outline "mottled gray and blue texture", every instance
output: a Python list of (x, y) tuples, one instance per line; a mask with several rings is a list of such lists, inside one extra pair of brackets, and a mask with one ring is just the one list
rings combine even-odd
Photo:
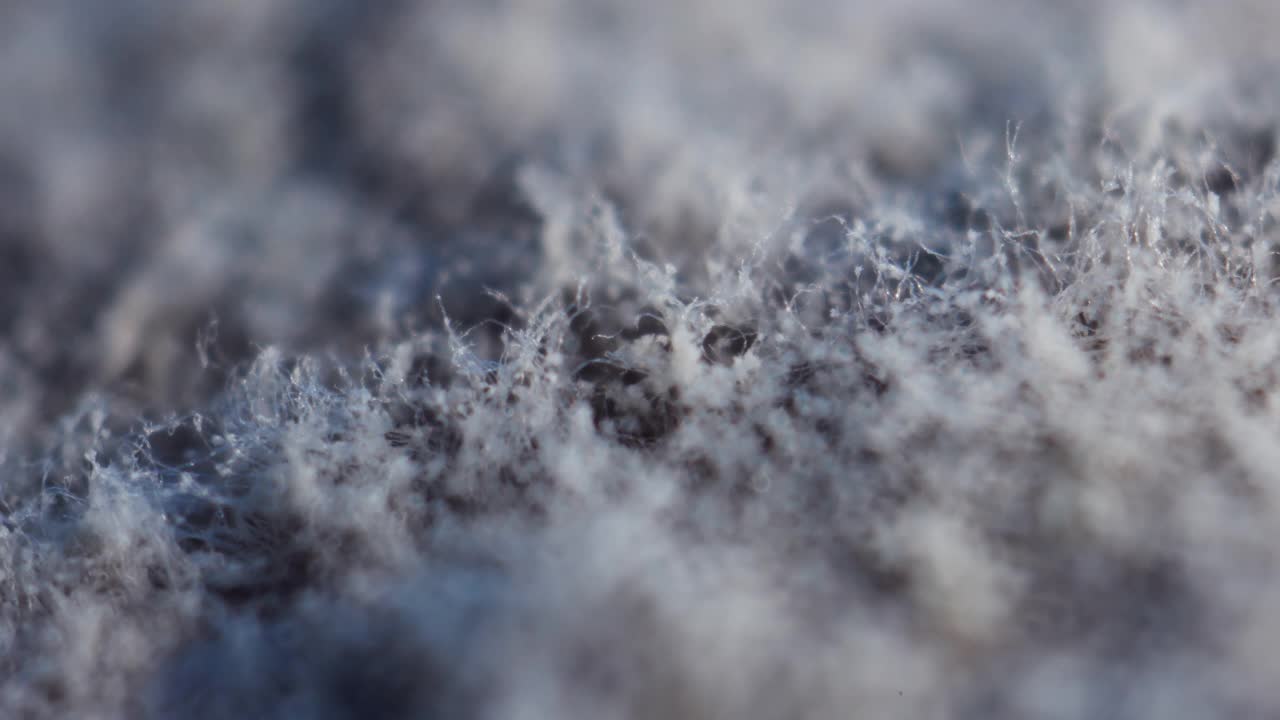
[(776, 718), (1139, 719), (1266, 718), (1280, 714), (1280, 203), (1279, 6), (1269, 0), (902, 0), (387, 0), (6, 0), (0, 4), (0, 718)]

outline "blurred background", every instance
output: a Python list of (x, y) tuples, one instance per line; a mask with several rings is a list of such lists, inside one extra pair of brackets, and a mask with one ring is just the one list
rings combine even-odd
[[(0, 11), (0, 375), (29, 406), (20, 425), (48, 423), (88, 387), (117, 389), (148, 408), (188, 407), (221, 382), (216, 370), (248, 359), (263, 345), (348, 351), (440, 318), (435, 294), (463, 325), (503, 312), (484, 291), (543, 292), (582, 269), (545, 248), (531, 200), (519, 187), (519, 172), (535, 166), (592, 189), (613, 204), (642, 254), (677, 266), (695, 289), (728, 206), (769, 198), (762, 217), (795, 203), (819, 213), (846, 212), (854, 202), (852, 189), (938, 195), (968, 191), (964, 162), (982, 163), (1003, 146), (1010, 121), (1053, 150), (1096, 146), (1103, 128), (1126, 154), (1149, 153), (1168, 136), (1218, 124), (1215, 140), (1243, 168), (1270, 139), (1269, 32), (1280, 14), (1270, 2), (1066, 2), (914, 0), (902, 3), (749, 0), (635, 3), (573, 0), (515, 0), (503, 2), (233, 0), (225, 2), (11, 0)], [(196, 355), (197, 337), (212, 338), (217, 320), (208, 373)]]

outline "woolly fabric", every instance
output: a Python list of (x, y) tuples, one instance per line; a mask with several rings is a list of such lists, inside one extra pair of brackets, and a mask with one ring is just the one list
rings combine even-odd
[(672, 0), (303, 1), (8, 0), (0, 10), (0, 713), (15, 718), (1268, 718), (1280, 713), (1278, 309), (1277, 6), (1271, 2)]

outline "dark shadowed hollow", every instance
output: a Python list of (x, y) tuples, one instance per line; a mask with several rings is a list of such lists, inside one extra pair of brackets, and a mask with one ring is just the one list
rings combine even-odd
[(1271, 718), (1280, 715), (1280, 82), (1280, 6), (1270, 0), (386, 0), (5, 0), (0, 3), (0, 719), (460, 718), (550, 720), (849, 718), (999, 720)]

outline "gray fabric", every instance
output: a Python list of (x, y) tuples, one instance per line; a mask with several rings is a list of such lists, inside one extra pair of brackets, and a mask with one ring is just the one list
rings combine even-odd
[(1183, 718), (1276, 716), (1280, 515), (1276, 223), (1280, 208), (1274, 2), (957, 0), (532, 0), (344, 2), (340, 0), (8, 0), (0, 6), (0, 716), (19, 718)]

